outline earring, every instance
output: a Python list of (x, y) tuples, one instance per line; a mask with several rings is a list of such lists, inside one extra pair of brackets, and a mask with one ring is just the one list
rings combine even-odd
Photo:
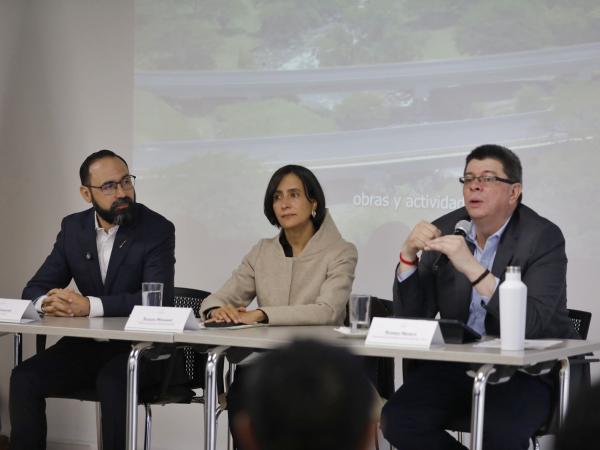
[(316, 210), (312, 210), (312, 213), (311, 214), (314, 219), (316, 216)]

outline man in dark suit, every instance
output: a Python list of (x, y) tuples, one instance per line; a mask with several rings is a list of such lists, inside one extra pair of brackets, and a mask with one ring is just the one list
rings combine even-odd
[[(499, 335), (499, 289), (507, 266), (520, 266), (523, 281), (528, 287), (526, 330), (526, 338), (575, 338), (576, 334), (569, 321), (566, 308), (566, 258), (564, 237), (557, 226), (521, 203), (522, 193), (522, 170), (519, 158), (509, 149), (495, 145), (484, 145), (473, 150), (467, 157), (462, 183), (465, 207), (450, 213), (431, 223), (420, 222), (412, 231), (402, 246), (394, 284), (394, 311), (396, 316), (433, 318), (439, 313), (442, 318), (461, 320), (481, 334)], [(404, 384), (384, 407), (382, 420), (385, 437), (399, 449), (465, 449), (444, 430), (455, 417), (470, 415), (473, 380), (465, 374), (468, 367), (458, 363), (421, 362), (405, 374)], [(536, 377), (518, 372), (508, 382), (488, 386), (486, 393), (486, 407), (483, 438), (485, 449), (528, 449), (528, 440), (551, 413), (552, 384), (547, 377)], [(462, 219), (471, 220), (471, 229), (466, 238), (453, 234), (455, 225)], [(439, 259), (441, 253), (447, 260)], [(421, 259), (416, 255), (422, 251)]]
[[(128, 316), (135, 304), (141, 304), (141, 282), (163, 282), (163, 304), (169, 306), (173, 300), (175, 235), (173, 223), (135, 201), (134, 176), (130, 174), (126, 162), (110, 150), (102, 150), (89, 156), (80, 167), (81, 197), (94, 208), (65, 217), (52, 251), (24, 289), (22, 297), (34, 301), (37, 309), (47, 315), (66, 317)], [(68, 395), (86, 388), (95, 389), (101, 404), (103, 449), (125, 449), (126, 365), (131, 343), (119, 341), (100, 341), (65, 337), (53, 346), (23, 362), (12, 371), (10, 391), (11, 445), (13, 450), (46, 449), (45, 398)], [(160, 376), (159, 368), (153, 366), (151, 370), (142, 370), (142, 384), (156, 383)], [(76, 283), (78, 291), (66, 287), (72, 280)]]

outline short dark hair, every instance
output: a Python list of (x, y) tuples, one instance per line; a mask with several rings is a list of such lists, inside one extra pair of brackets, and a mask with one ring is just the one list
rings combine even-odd
[(499, 161), (502, 165), (504, 171), (509, 179), (514, 182), (522, 183), (522, 167), (519, 157), (514, 152), (507, 148), (499, 145), (491, 144), (487, 144), (476, 147), (467, 157), (465, 164), (465, 169), (469, 162), (474, 159), (478, 160), (489, 159), (493, 159)]
[(114, 157), (119, 159), (128, 167), (127, 163), (122, 157), (110, 150), (106, 149), (102, 149), (89, 155), (80, 166), (79, 174), (82, 186), (88, 185), (90, 181), (90, 174), (89, 169), (92, 164), (96, 161), (108, 157)]
[(324, 220), (326, 215), (325, 195), (321, 186), (315, 175), (308, 169), (302, 166), (296, 165), (287, 165), (278, 169), (272, 176), (267, 187), (264, 199), (264, 213), (271, 224), (280, 228), (280, 225), (273, 210), (273, 198), (278, 186), (284, 177), (289, 174), (294, 174), (299, 177), (303, 184), (305, 193), (308, 200), (317, 202), (316, 215), (312, 218), (315, 229), (319, 228)]
[(373, 405), (374, 395), (359, 358), (345, 349), (310, 340), (299, 340), (264, 354), (248, 371), (247, 377), (242, 380), (242, 410), (247, 414), (259, 447), (263, 450), (330, 450), (335, 448), (353, 450), (364, 444), (369, 425), (373, 422)]

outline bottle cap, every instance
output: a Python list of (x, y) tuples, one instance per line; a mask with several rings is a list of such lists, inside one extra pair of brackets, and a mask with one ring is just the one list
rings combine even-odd
[(519, 274), (521, 273), (520, 266), (507, 266), (506, 268), (506, 272), (507, 274), (511, 273), (511, 274), (515, 273)]

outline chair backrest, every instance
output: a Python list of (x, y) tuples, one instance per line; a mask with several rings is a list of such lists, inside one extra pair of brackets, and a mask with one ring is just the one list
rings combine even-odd
[[(371, 296), (371, 302), (370, 306), (371, 312), (371, 319), (374, 317), (391, 317), (393, 314), (393, 302), (389, 300), (382, 299), (377, 297)], [(344, 326), (349, 326), (349, 305), (347, 302), (346, 307), (346, 315), (344, 321)]]
[[(190, 385), (194, 388), (199, 387), (203, 387), (204, 383), (204, 369), (206, 362), (206, 355), (198, 353), (187, 345), (183, 350), (185, 362), (185, 371), (190, 381)], [(200, 318), (200, 308), (203, 300), (211, 294), (202, 290), (188, 288), (174, 287), (174, 307), (192, 308), (196, 317)]]
[(371, 297), (371, 317), (391, 317), (393, 314), (393, 303), (392, 301), (375, 297)]
[(192, 308), (196, 317), (199, 318), (200, 316), (200, 308), (203, 300), (210, 295), (210, 292), (205, 291), (197, 289), (176, 287), (174, 289), (174, 307), (188, 307)]
[[(389, 358), (379, 357), (377, 363), (376, 388), (381, 397), (388, 399), (395, 393), (395, 362), (394, 358)], [(371, 317), (391, 317), (393, 314), (393, 303), (392, 301), (375, 297), (371, 297)]]
[[(365, 357), (365, 366), (369, 377), (381, 397), (389, 399), (395, 391), (395, 363), (394, 358), (380, 357)], [(392, 301), (371, 296), (371, 318), (376, 317), (389, 317), (393, 315)], [(349, 306), (347, 303), (346, 308), (346, 316), (344, 322), (344, 326), (349, 326)]]
[(576, 331), (583, 340), (587, 339), (587, 337), (591, 321), (592, 316), (591, 312), (573, 309), (568, 309), (568, 316), (572, 323)]
[[(591, 384), (589, 361), (580, 355), (577, 355), (569, 358), (571, 369), (569, 384), (570, 398), (569, 405), (573, 398), (577, 397), (577, 394), (587, 389)], [(567, 309), (569, 318), (575, 330), (579, 335), (581, 339), (587, 339), (587, 337), (591, 321), (592, 313), (586, 311), (571, 309)], [(553, 412), (548, 422), (541, 427), (535, 434), (535, 437), (550, 434), (555, 434), (558, 430), (559, 424), (558, 415), (558, 399), (559, 393), (556, 391), (553, 408)], [(554, 370), (557, 378), (558, 376), (558, 365)], [(560, 384), (557, 382), (557, 389)]]

